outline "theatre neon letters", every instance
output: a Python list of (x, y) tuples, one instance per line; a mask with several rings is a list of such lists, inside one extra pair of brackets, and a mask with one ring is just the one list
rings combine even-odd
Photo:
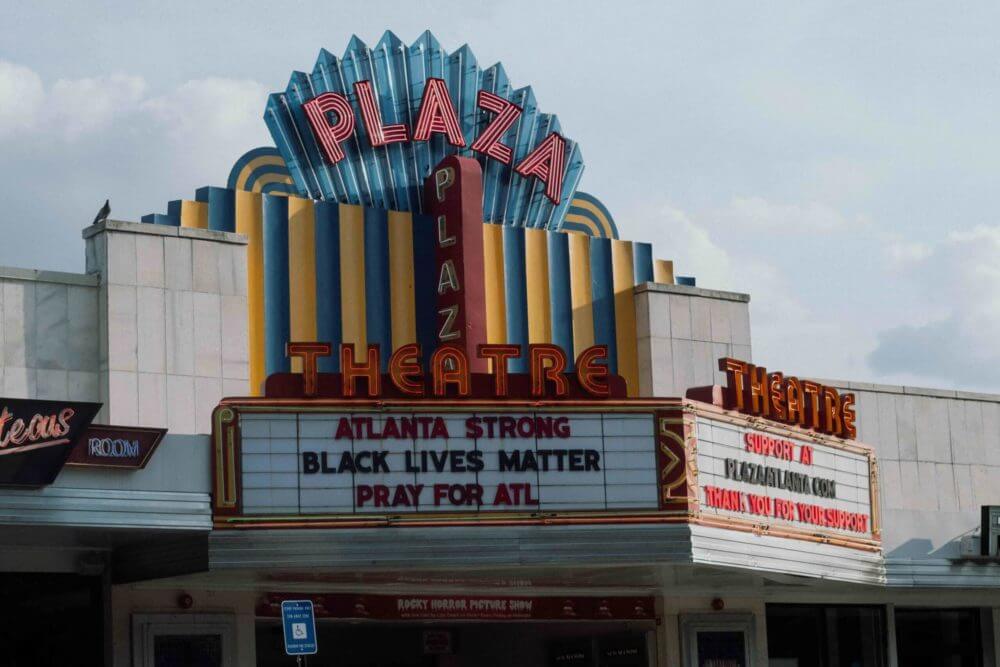
[[(488, 376), (491, 396), (503, 399), (511, 394), (511, 376), (505, 361), (522, 356), (520, 345), (494, 344), (478, 344), (474, 360), (461, 348), (453, 345), (439, 346), (431, 356), (429, 372), (425, 373), (421, 367), (422, 351), (419, 344), (408, 344), (395, 349), (388, 361), (388, 372), (384, 377), (390, 384), (390, 393), (403, 396), (422, 397), (470, 397), (473, 393), (473, 376), (488, 377), (471, 371), (473, 361), (492, 361), (494, 372)], [(318, 359), (333, 354), (332, 344), (311, 342), (289, 342), (286, 347), (287, 355), (302, 359), (301, 387), (303, 396), (311, 398), (321, 394), (321, 375), (337, 376), (332, 391), (342, 397), (378, 397), (384, 394), (380, 349), (375, 345), (369, 345), (362, 357), (352, 345), (341, 345), (339, 351), (341, 372), (337, 374), (319, 374)], [(565, 352), (557, 346), (549, 344), (530, 344), (528, 350), (530, 397), (563, 398), (574, 392), (566, 372), (567, 360)], [(608, 353), (606, 346), (598, 345), (583, 350), (576, 360), (574, 378), (579, 389), (577, 397), (608, 398), (617, 393), (616, 382), (609, 374), (606, 363)]]
[(766, 368), (733, 358), (721, 358), (719, 362), (719, 369), (726, 372), (728, 385), (723, 394), (725, 408), (849, 439), (856, 438), (855, 394), (850, 393), (840, 394), (834, 388), (809, 380), (804, 380), (778, 372), (768, 373)]

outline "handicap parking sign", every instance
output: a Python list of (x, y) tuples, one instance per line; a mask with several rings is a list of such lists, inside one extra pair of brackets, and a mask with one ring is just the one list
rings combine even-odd
[(316, 654), (318, 650), (313, 603), (309, 600), (286, 600), (281, 603), (281, 611), (286, 655), (309, 655)]

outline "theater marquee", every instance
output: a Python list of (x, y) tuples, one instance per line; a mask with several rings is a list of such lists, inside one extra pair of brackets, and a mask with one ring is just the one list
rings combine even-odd
[(760, 420), (750, 420), (734, 413), (701, 406), (688, 436), (695, 439), (700, 517), (705, 522), (725, 526), (736, 526), (777, 536), (795, 536), (803, 532), (816, 534), (816, 540), (837, 544), (876, 546), (880, 537), (876, 462), (873, 450), (860, 444)]
[(401, 406), (379, 411), (366, 411), (345, 405), (321, 412), (254, 411), (248, 406), (238, 407), (240, 430), (239, 474), (241, 510), (246, 514), (264, 515), (367, 514), (410, 514), (434, 512), (486, 513), (500, 511), (533, 512), (657, 509), (654, 421), (652, 413), (587, 413), (553, 407), (535, 410), (464, 410), (454, 403), (430, 411)]
[[(318, 373), (312, 350), (304, 356), (303, 373), (278, 373), (268, 379), (266, 397), (224, 400), (214, 414), (215, 525), (220, 529), (275, 527), (357, 527), (462, 525), (684, 523), (877, 551), (880, 545), (876, 469), (873, 451), (862, 444), (687, 399), (625, 398), (620, 377), (596, 374), (591, 357), (601, 358), (602, 349), (585, 350), (574, 362), (574, 373), (559, 372), (567, 361), (560, 349), (530, 346), (529, 374), (474, 374), (461, 348), (438, 348), (427, 374), (412, 360), (422, 358), (418, 349), (397, 351), (381, 375), (377, 351), (368, 355), (363, 367), (356, 356), (341, 349), (343, 373)], [(491, 356), (491, 346), (481, 346), (477, 354)]]

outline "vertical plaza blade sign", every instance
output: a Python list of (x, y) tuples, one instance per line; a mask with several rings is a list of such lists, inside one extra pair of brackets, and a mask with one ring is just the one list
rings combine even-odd
[[(437, 336), (439, 344), (453, 344), (472, 352), (486, 341), (486, 317), (482, 243), (466, 242), (459, 243), (459, 239), (472, 239), (482, 235), (482, 209), (481, 205), (482, 179), (480, 167), (474, 160), (451, 156), (442, 161), (427, 181), (425, 201), (430, 203), (430, 210), (436, 229), (436, 263), (438, 267), (437, 292)], [(486, 372), (485, 359), (472, 358), (470, 370), (474, 372)]]

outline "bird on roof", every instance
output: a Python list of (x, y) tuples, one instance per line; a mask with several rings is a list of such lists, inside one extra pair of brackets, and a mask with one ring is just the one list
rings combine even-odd
[(111, 209), (109, 201), (107, 199), (97, 214), (92, 224), (95, 225), (106, 221), (110, 215)]

